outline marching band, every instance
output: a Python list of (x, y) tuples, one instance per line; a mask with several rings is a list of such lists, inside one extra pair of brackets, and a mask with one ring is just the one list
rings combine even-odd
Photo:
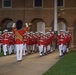
[(12, 52), (16, 53), (17, 59), (17, 61), (22, 61), (22, 53), (24, 57), (25, 56), (28, 54), (31, 54), (37, 52), (39, 52), (40, 57), (49, 53), (52, 53), (55, 49), (56, 41), (58, 46), (59, 51), (59, 55), (60, 57), (64, 55), (65, 53), (69, 52), (69, 46), (72, 39), (70, 32), (68, 31), (61, 30), (59, 34), (57, 35), (55, 35), (53, 31), (49, 30), (48, 32), (44, 33), (40, 31), (38, 32), (28, 32), (28, 25), (26, 24), (25, 23), (26, 27), (24, 30), (18, 30), (15, 28), (15, 24), (13, 24), (12, 31), (10, 32), (9, 33), (7, 29), (5, 29), (2, 34), (2, 31), (0, 31), (0, 53), (1, 51), (1, 45), (3, 49), (2, 49), (4, 53), (5, 57), (6, 56), (8, 51), (9, 54), (12, 54)]

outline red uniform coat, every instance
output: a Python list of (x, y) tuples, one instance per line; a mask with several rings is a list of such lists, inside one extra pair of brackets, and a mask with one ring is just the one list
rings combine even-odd
[(14, 35), (11, 35), (10, 38), (10, 45), (14, 45), (15, 43), (15, 39)]
[(8, 34), (3, 34), (3, 45), (11, 43), (10, 42), (10, 35)]
[(0, 43), (3, 43), (3, 40), (2, 42), (3, 38), (1, 33), (0, 38)]
[(38, 41), (38, 45), (40, 46), (41, 45), (45, 45), (45, 39), (42, 35)]
[(37, 44), (37, 37), (34, 35), (32, 36), (33, 40), (33, 44)]
[(64, 35), (61, 34), (57, 36), (58, 45), (64, 44), (65, 43), (64, 39), (65, 39)]
[[(23, 35), (28, 29), (28, 27), (26, 27), (25, 30), (17, 30), (19, 34), (23, 37)], [(16, 41), (16, 44), (23, 44), (23, 42), (16, 36), (15, 41), (16, 39), (15, 43)], [(12, 30), (16, 35), (16, 32), (15, 28), (12, 28)]]

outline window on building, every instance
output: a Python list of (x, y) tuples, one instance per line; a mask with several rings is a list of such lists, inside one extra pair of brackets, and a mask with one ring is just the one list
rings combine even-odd
[(34, 1), (33, 4), (34, 2), (34, 7), (43, 7), (43, 0), (34, 0)]
[(64, 0), (57, 0), (57, 3), (58, 7), (63, 7), (64, 5)]
[(3, 0), (2, 3), (2, 7), (5, 8), (11, 8), (12, 6), (12, 0)]

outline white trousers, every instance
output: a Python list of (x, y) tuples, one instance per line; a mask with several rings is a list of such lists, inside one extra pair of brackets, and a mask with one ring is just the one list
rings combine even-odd
[(63, 55), (62, 50), (63, 52), (63, 44), (59, 45), (59, 55), (62, 56)]
[(17, 52), (16, 45), (15, 43), (14, 45), (14, 53), (16, 53)]
[(46, 53), (46, 46), (44, 46), (44, 53)]
[(51, 51), (49, 52), (53, 52), (53, 46), (51, 46)]
[(33, 52), (35, 49), (35, 44), (33, 44)]
[(14, 45), (9, 45), (9, 49), (8, 47), (9, 54), (11, 54), (14, 48)]
[(55, 45), (54, 44), (52, 48), (54, 52), (55, 49)]
[(43, 45), (40, 45), (39, 47), (39, 51), (40, 55), (42, 55), (43, 47)]
[(32, 52), (33, 49), (33, 45), (30, 45), (30, 49)]
[(51, 47), (50, 49), (50, 45), (47, 46), (47, 51), (50, 51)]
[(27, 48), (25, 43), (23, 46), (23, 55), (26, 55), (26, 52), (24, 51), (27, 51)]
[(69, 52), (69, 48), (67, 48), (66, 52)]
[(17, 53), (16, 51), (17, 60), (22, 60), (22, 56), (23, 44), (16, 44)]
[(63, 51), (64, 53), (67, 49), (65, 44), (63, 47)]
[(1, 46), (2, 44), (0, 42), (0, 53), (1, 51)]
[(4, 55), (6, 55), (7, 49), (7, 44), (5, 44), (4, 46), (3, 44), (3, 49)]

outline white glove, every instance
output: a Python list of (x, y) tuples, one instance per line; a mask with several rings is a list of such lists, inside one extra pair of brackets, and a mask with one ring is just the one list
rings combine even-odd
[(15, 23), (13, 23), (12, 27), (15, 27)]
[(25, 23), (26, 27), (28, 27), (28, 23)]

